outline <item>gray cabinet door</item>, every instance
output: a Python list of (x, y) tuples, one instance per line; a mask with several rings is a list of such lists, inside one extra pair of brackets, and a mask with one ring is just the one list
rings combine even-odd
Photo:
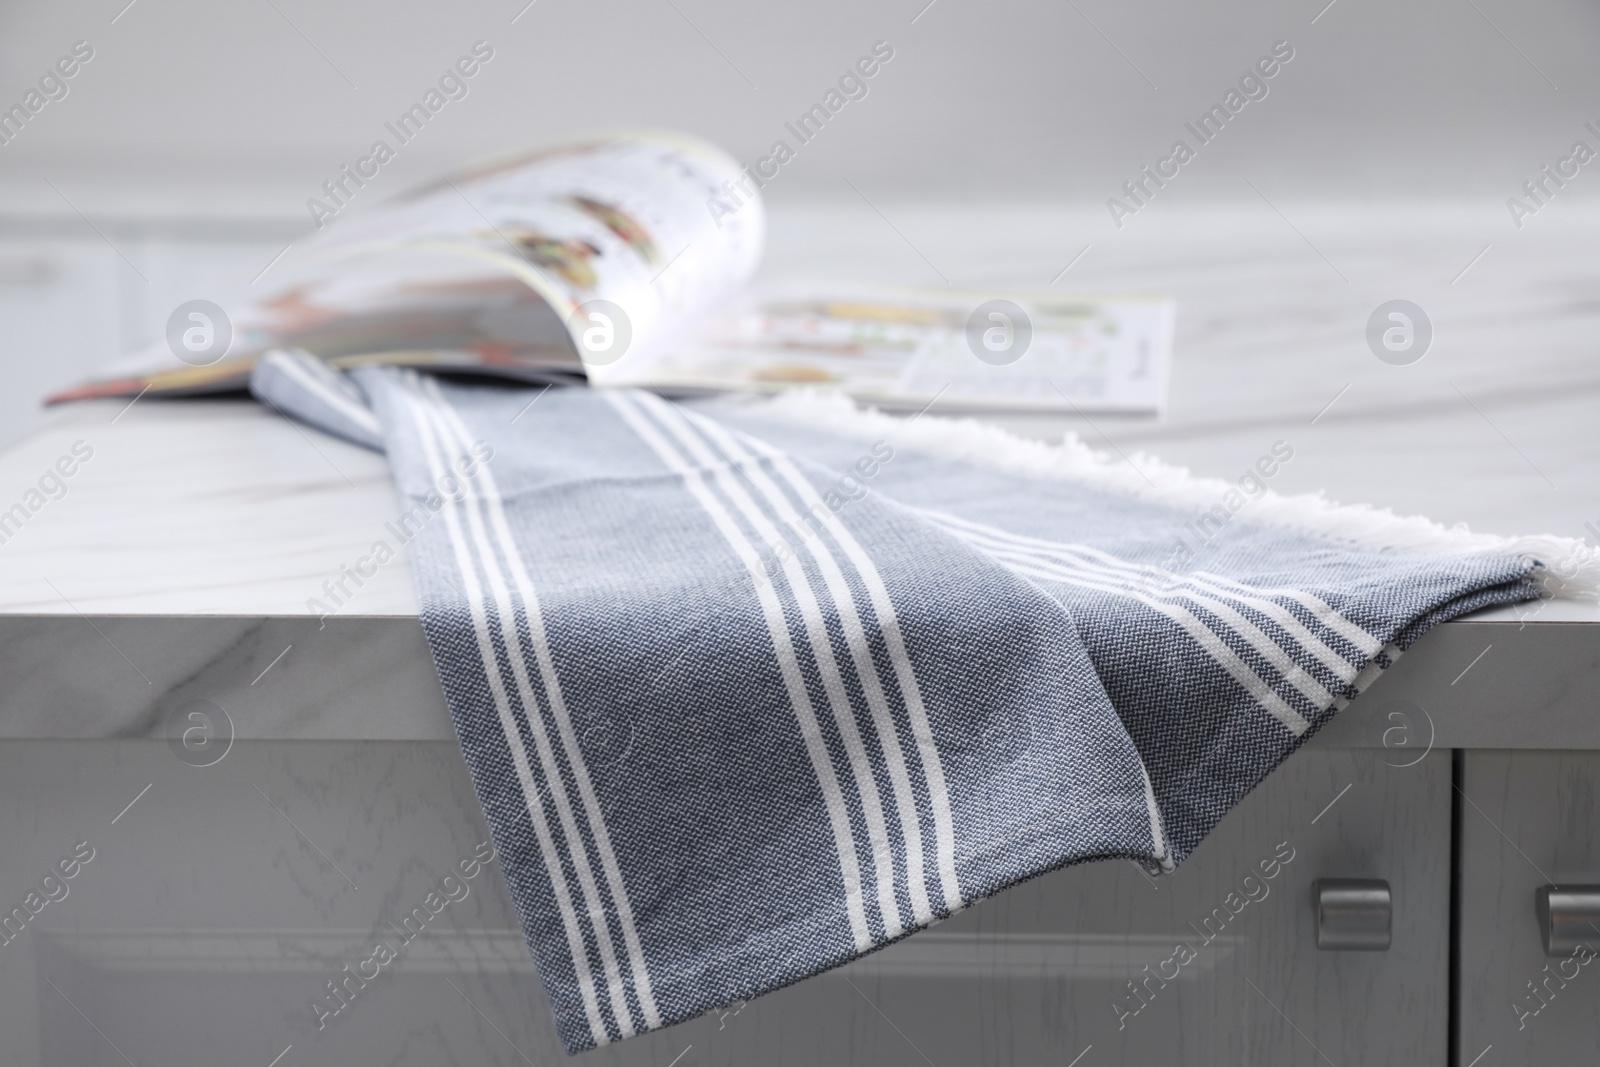
[[(656, 1039), (660, 1053), (623, 1061), (664, 1064), (692, 1041), (702, 1063), (1012, 1064), (1101, 1065), (1163, 1062), (1188, 1065), (1445, 1064), (1447, 1033), (1450, 767), (1448, 753), (1435, 752), (1414, 767), (1381, 750), (1307, 749), (1293, 757), (1237, 808), (1174, 876), (1151, 880), (1129, 863), (1099, 863), (1055, 872), (993, 898), (923, 934), (841, 970), (753, 1003), (717, 1029), (697, 1023)], [(1394, 892), (1393, 944), (1388, 952), (1326, 952), (1316, 949), (1311, 883), (1331, 877), (1386, 879)]]
[[(458, 749), (451, 743), (238, 742), (215, 766), (190, 766), (166, 742), (126, 741), (0, 743), (0, 902), (21, 903), (82, 841), (95, 855), (0, 951), (0, 1035), (6, 1064), (241, 1063), (298, 1067), (309, 1064), (554, 1064), (566, 1062), (495, 868), (486, 870), (337, 1015), (319, 1027), (314, 1003), (334, 1003), (326, 987), (380, 938), (400, 945), (398, 925), (485, 836)], [(1441, 1064), (1445, 1063), (1450, 793), (1449, 755), (1437, 751), (1411, 767), (1386, 751), (1307, 748), (1246, 799), (1174, 876), (1152, 879), (1126, 861), (1090, 864), (1045, 875), (862, 961), (760, 999), (581, 1057), (578, 1062), (626, 1065), (918, 1065), (1167, 1063), (1191, 1065)], [(1315, 947), (1311, 883), (1327, 877), (1386, 878), (1394, 889), (1393, 946), (1388, 952), (1322, 952)]]
[(1468, 751), (1464, 758), (1461, 843), (1460, 983), (1459, 1046), (1461, 1067), (1502, 1067), (1525, 1064), (1600, 1062), (1600, 964), (1593, 961), (1600, 950), (1600, 934), (1591, 940), (1592, 951), (1555, 959), (1545, 956), (1535, 905), (1536, 889), (1551, 883), (1600, 885), (1600, 752)]

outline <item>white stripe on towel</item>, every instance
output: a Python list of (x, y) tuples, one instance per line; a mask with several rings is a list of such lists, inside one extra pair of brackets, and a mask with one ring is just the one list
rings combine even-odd
[[(471, 479), (457, 479), (468, 504), (464, 509), (473, 545), (493, 596), (501, 637), (550, 794), (567, 841), (567, 854), (577, 876), (606, 976), (612, 1015), (624, 1038), (633, 1036), (635, 1029), (624, 992), (607, 912), (601, 899), (585, 845), (573, 814), (571, 802), (548, 736), (540, 706), (532, 690), (529, 673), (515, 625), (515, 616), (506, 582), (488, 541), (479, 507), (471, 491)], [(406, 375), (407, 383), (425, 417), (435, 421), (435, 428), (442, 438), (446, 433), (440, 414), (418, 388), (415, 374)], [(449, 453), (442, 439), (436, 444), (443, 458), (448, 459)]]
[(1012, 560), (1006, 564), (1022, 574), (1109, 593), (1135, 599), (1167, 617), (1183, 629), (1267, 711), (1280, 721), (1294, 736), (1301, 736), (1309, 727), (1307, 720), (1290, 706), (1214, 632), (1188, 610), (1114, 583), (1089, 577), (1056, 565), (1034, 561)]
[(856, 949), (863, 952), (874, 945), (866, 921), (859, 863), (844, 799), (808, 695), (782, 608), (756, 552), (729, 513), (710, 491), (706, 473), (685, 462), (639, 410), (622, 394), (606, 391), (600, 393), (633, 431), (683, 483), (710, 518), (749, 573), (773, 643), (777, 665), (793, 709), (824, 800), (836, 846), (845, 893), (846, 911)]
[[(522, 791), (561, 917), (591, 1035), (597, 1045), (609, 1044), (610, 1036), (599, 1014), (596, 987), (563, 868), (544, 810), (543, 801), (533, 778), (530, 763), (513, 714), (487, 624), (485, 606), (471, 554), (461, 531), (456, 499), (445, 494), (444, 514), (458, 570), (463, 578), (465, 596), (483, 666)], [(436, 455), (432, 428), (417, 399), (405, 397), (419, 435), (419, 443), (434, 484), (445, 474)]]
[[(875, 776), (836, 658), (819, 602), (798, 560), (786, 553), (780, 563), (800, 612), (807, 642), (849, 762), (872, 849), (873, 868), (880, 915), (889, 939), (904, 933), (895, 886), (896, 871), (884, 807)], [(783, 540), (728, 466), (709, 451), (673, 406), (641, 392), (632, 398), (676, 442), (689, 462), (710, 473), (712, 479), (754, 529), (771, 554)]]
[(1164, 835), (1160, 810), (1147, 769), (1144, 764), (1142, 755), (1138, 755), (1139, 768), (1143, 785), (1152, 837), (1154, 856), (1164, 872), (1170, 873), (1175, 870), (1176, 866), (1167, 847)]
[[(807, 513), (818, 517), (855, 568), (865, 585), (895, 673), (911, 725), (934, 817), (936, 860), (946, 909), (953, 913), (964, 906), (954, 861), (955, 847), (953, 817), (942, 762), (889, 592), (873, 560), (787, 456), (758, 439), (746, 437), (741, 441), (768, 461), (799, 498)], [(718, 423), (690, 414), (691, 421), (709, 433), (720, 433), (732, 440)], [(803, 541), (820, 564), (824, 557), (833, 565), (832, 555), (818, 539), (818, 549), (802, 534)], [(848, 602), (851, 622), (858, 631), (861, 622), (847, 590), (842, 603)], [(791, 521), (803, 530), (805, 522), (790, 509)], [(912, 872), (913, 885), (921, 881), (919, 873)], [(893, 755), (899, 759), (898, 744)]]
[[(628, 951), (633, 985), (649, 1030), (662, 1026), (630, 901), (609, 832), (570, 717), (555, 667), (538, 597), (510, 530), (495, 476), (487, 464), (479, 464), (477, 480), (482, 482), (482, 497), (487, 503), (492, 528), (522, 602), (541, 682), (551, 708), (566, 760), (572, 771)], [(462, 450), (470, 449), (472, 441), (458, 414), (445, 398), (435, 379), (427, 378), (424, 385)], [(508, 647), (516, 647), (518, 662), (521, 654), (514, 629), (507, 637)], [(479, 495), (474, 479), (463, 479), (469, 496)], [(519, 667), (519, 686), (526, 676)]]
[[(1062, 570), (1111, 583), (1127, 590), (1148, 594), (1168, 603), (1179, 597), (1189, 600), (1216, 616), (1224, 626), (1249, 645), (1279, 672), (1281, 676), (1314, 706), (1320, 709), (1330, 705), (1335, 696), (1302, 667), (1276, 642), (1231, 607), (1213, 598), (1184, 589), (1162, 589), (1139, 577), (1123, 575), (1113, 570), (1069, 559), (1061, 560), (1011, 549), (975, 535), (969, 535), (966, 539), (1002, 561), (1009, 562), (1019, 561)], [(1355, 668), (1346, 664), (1343, 668), (1348, 678), (1354, 678)]]
[[(873, 718), (874, 728), (884, 757), (899, 816), (902, 843), (907, 859), (907, 883), (914, 921), (921, 926), (934, 918), (926, 887), (925, 858), (920, 819), (897, 727), (882, 686), (853, 594), (836, 560), (825, 544), (807, 544), (808, 553), (816, 563), (833, 604), (858, 678)], [(788, 499), (734, 436), (715, 424), (671, 408), (671, 416), (685, 419), (702, 433), (727, 461), (732, 461), (766, 501), (779, 523), (791, 526), (801, 520)], [(714, 457), (703, 455), (704, 462), (726, 466)]]
[[(1131, 563), (1086, 545), (1057, 542), (1015, 534), (946, 513), (920, 508), (919, 512), (943, 526), (966, 528), (1007, 542), (1020, 548), (1033, 549), (1055, 558), (1074, 553), (1094, 558), (1103, 564), (1131, 574), (1142, 574), (1156, 581), (1185, 584), (1239, 600), (1273, 618), (1304, 642), (1299, 633), (1282, 620), (1286, 617), (1304, 630), (1303, 626), (1271, 598), (1290, 599), (1300, 604), (1324, 627), (1342, 637), (1366, 656), (1374, 655), (1384, 646), (1376, 637), (1352, 622), (1322, 599), (1306, 591), (1292, 588), (1254, 587), (1211, 572), (1195, 571), (1180, 576), (1149, 565)], [(1305, 635), (1326, 650), (1326, 655), (1307, 644), (1321, 658), (1343, 679), (1349, 680), (1336, 663), (1349, 661), (1318, 640), (1306, 630)]]
[[(273, 367), (292, 379), (313, 396), (363, 430), (382, 440), (382, 426), (374, 412), (345, 391), (354, 388), (347, 379), (314, 357), (299, 350), (278, 350), (267, 355)], [(324, 375), (340, 375), (331, 380)]]

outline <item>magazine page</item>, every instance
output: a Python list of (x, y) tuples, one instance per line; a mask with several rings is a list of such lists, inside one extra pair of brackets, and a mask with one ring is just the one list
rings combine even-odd
[(883, 407), (921, 408), (937, 399), (942, 409), (1159, 413), (1164, 406), (1172, 340), (1173, 304), (1169, 298), (1150, 295), (1079, 295), (878, 289), (853, 291), (818, 285), (790, 287), (754, 296), (708, 323), (695, 340), (616, 365), (597, 384), (633, 385), (678, 394), (723, 391), (771, 392), (796, 387), (828, 387)]
[(378, 361), (536, 380), (583, 380), (591, 368), (612, 365), (629, 353), (646, 358), (723, 302), (753, 273), (760, 258), (765, 226), (762, 204), (752, 190), (737, 213), (714, 219), (706, 205), (741, 178), (739, 164), (709, 144), (673, 134), (627, 132), (478, 163), (362, 215), (333, 220), (274, 266), (264, 293), (220, 306), (194, 300), (177, 310), (164, 338), (95, 380), (51, 397), (52, 402), (96, 396), (217, 392), (242, 387), (256, 358), (272, 348), (299, 347), (339, 365)]

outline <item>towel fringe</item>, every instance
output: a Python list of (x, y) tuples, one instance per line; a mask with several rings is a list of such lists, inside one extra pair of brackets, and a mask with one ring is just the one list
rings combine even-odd
[[(760, 408), (763, 415), (803, 426), (863, 437), (878, 437), (942, 458), (1027, 476), (1071, 479), (1180, 508), (1210, 508), (1237, 485), (1224, 479), (1193, 475), (1186, 469), (1140, 451), (1126, 456), (1096, 451), (1069, 431), (1058, 444), (1031, 440), (974, 419), (923, 415), (909, 419), (858, 406), (841, 392), (800, 388), (773, 396), (723, 400)], [(1360, 549), (1384, 552), (1494, 552), (1525, 557), (1536, 563), (1535, 576), (1549, 597), (1576, 600), (1600, 600), (1600, 550), (1579, 538), (1550, 535), (1503, 536), (1472, 532), (1464, 523), (1448, 527), (1422, 517), (1398, 515), (1388, 508), (1332, 502), (1323, 493), (1281, 494), (1269, 489), (1249, 502), (1250, 519), (1326, 538)]]

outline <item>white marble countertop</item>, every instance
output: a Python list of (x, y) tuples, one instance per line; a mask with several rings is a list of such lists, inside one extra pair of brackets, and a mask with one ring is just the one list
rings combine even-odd
[[(1591, 254), (1600, 218), (1575, 210), (1519, 233), (1482, 205), (1244, 204), (1137, 217), (1115, 232), (1097, 207), (878, 205), (882, 213), (856, 202), (774, 212), (765, 276), (1002, 288), (1158, 291), (1175, 296), (1178, 312), (1170, 407), (1164, 417), (1006, 418), (1009, 428), (1044, 438), (1071, 428), (1097, 447), (1152, 454), (1209, 475), (1229, 477), (1280, 438), (1296, 448), (1273, 488), (1374, 504), (1490, 532), (1584, 535), (1586, 522), (1600, 529), (1600, 260)], [(43, 428), (0, 454), (0, 511), (11, 506), (81, 440), (94, 454), (0, 551), (0, 623), (11, 667), (27, 677), (0, 700), (0, 736), (80, 736), (155, 732), (157, 709), (224, 662), (239, 694), (284, 644), (297, 646), (251, 695), (324, 659), (328, 678), (239, 728), (242, 736), (450, 737), (441, 702), (405, 714), (383, 711), (384, 694), (432, 681), (408, 567), (398, 561), (365, 585), (338, 623), (319, 631), (306, 606), (322, 581), (365, 550), (398, 508), (384, 458), (289, 422), (248, 401), (95, 402), (58, 409)], [(1502, 609), (1448, 625), (1421, 641), (1382, 689), (1461, 705), (1450, 743), (1600, 747), (1600, 725), (1581, 699), (1600, 672), (1600, 607), (1554, 601), (1537, 611)], [(1436, 339), (1424, 360), (1401, 368), (1378, 362), (1363, 342), (1371, 309), (1396, 296), (1419, 302), (1432, 316)], [(1504, 698), (1550, 708), (1542, 726), (1502, 727)], [(72, 691), (79, 719), (45, 712), (48, 695)], [(1470, 684), (1449, 682), (1485, 644), (1495, 645)], [(352, 708), (334, 718), (316, 708), (337, 690)], [(66, 682), (49, 682), (80, 657), (94, 666)]]

